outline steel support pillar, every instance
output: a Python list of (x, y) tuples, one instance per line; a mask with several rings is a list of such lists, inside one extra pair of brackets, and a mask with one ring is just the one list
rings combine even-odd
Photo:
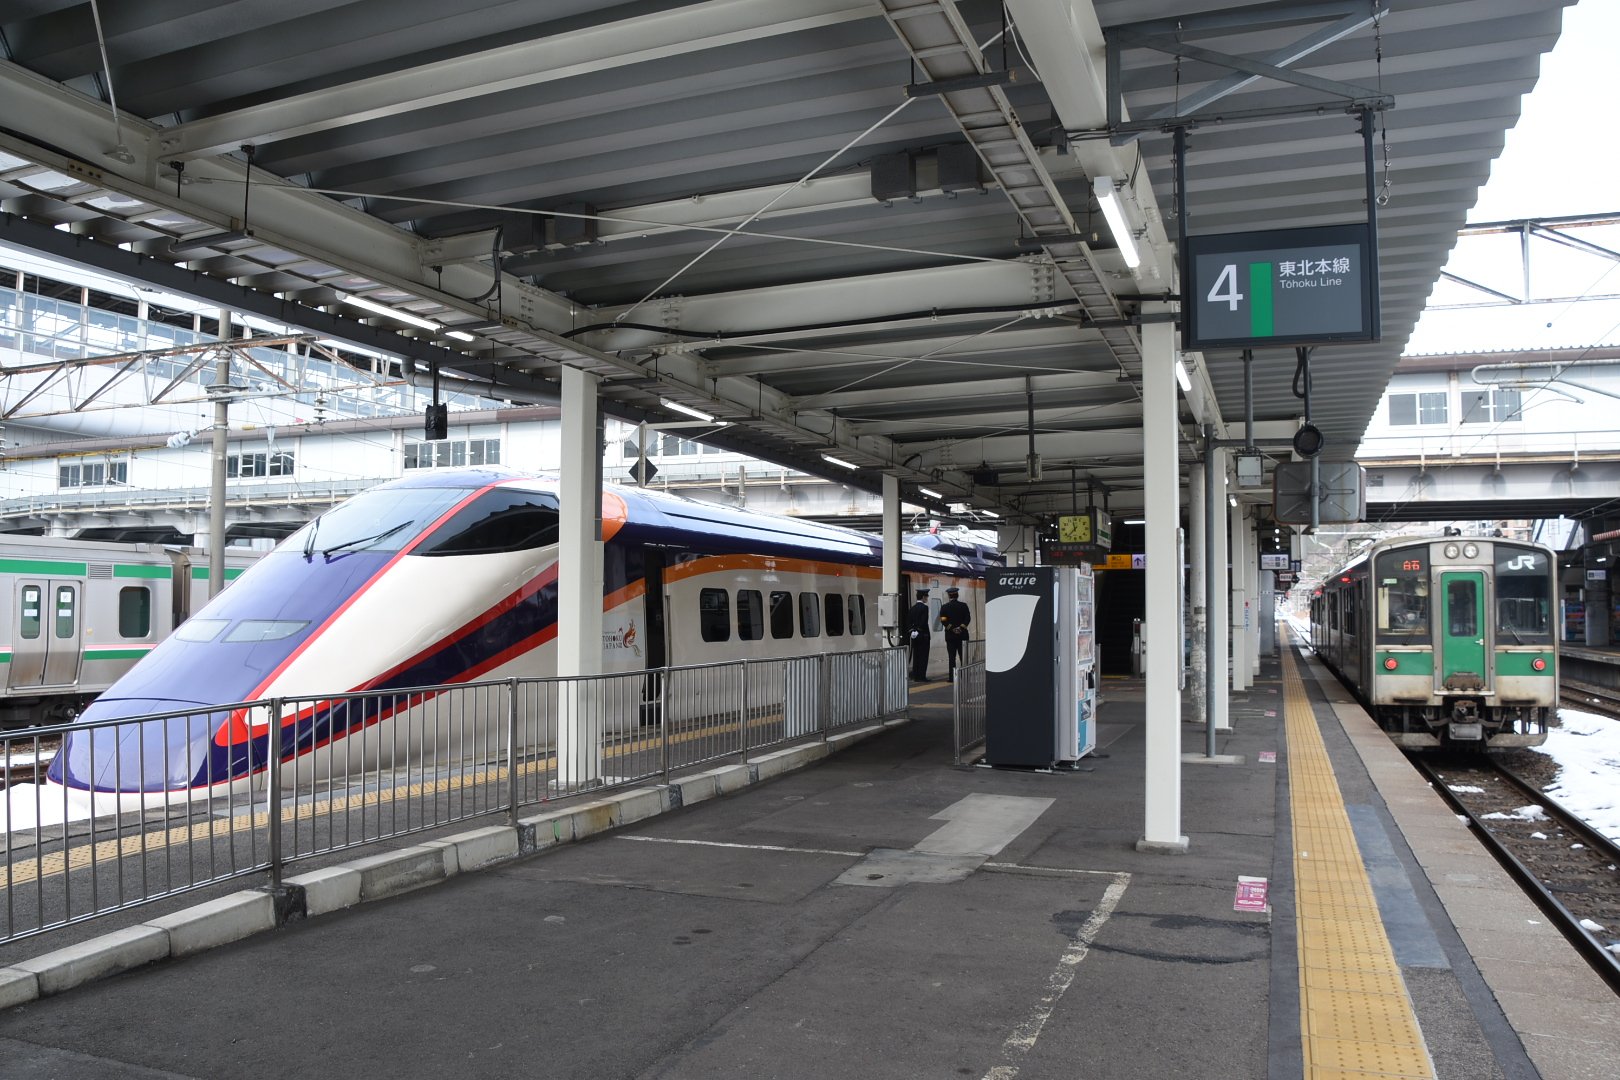
[[(882, 477), (882, 531), (883, 553), (881, 585), (881, 593), (896, 596), (896, 617), (903, 617), (906, 608), (906, 598), (901, 595), (901, 499), (899, 478), (886, 473)], [(894, 641), (902, 640), (898, 632)]]
[(1234, 692), (1245, 692), (1250, 687), (1247, 622), (1247, 584), (1246, 561), (1249, 557), (1245, 514), (1242, 503), (1229, 506), (1229, 525), (1231, 552), (1230, 562), (1231, 622), (1231, 687)]
[[(224, 586), (224, 555), (226, 524), (227, 439), (229, 427), (229, 400), (227, 387), (230, 380), (230, 353), (222, 349), (218, 354), (214, 376), (215, 391), (214, 422), (211, 441), (211, 478), (209, 512), (209, 553), (208, 576), (210, 597), (217, 596)], [(231, 333), (231, 311), (222, 308), (218, 312), (220, 342), (228, 341)]]
[(1230, 731), (1230, 659), (1231, 637), (1229, 551), (1226, 508), (1228, 497), (1227, 472), (1228, 451), (1216, 448), (1210, 451), (1214, 456), (1214, 467), (1209, 478), (1206, 526), (1208, 530), (1209, 556), (1207, 589), (1208, 663), (1211, 674), (1209, 706), (1214, 731)]
[[(598, 675), (602, 670), (603, 574), (600, 513), (602, 452), (598, 416), (598, 378), (571, 366), (562, 367), (559, 565), (556, 651), (559, 677)], [(601, 783), (601, 748), (605, 727), (597, 686), (589, 680), (563, 682), (559, 689), (557, 728), (557, 781), (560, 792), (577, 790)]]
[[(1207, 681), (1208, 662), (1207, 649), (1207, 566), (1208, 562), (1206, 516), (1206, 463), (1200, 463), (1190, 471), (1189, 481), (1187, 562), (1189, 566), (1188, 595), (1185, 600), (1190, 609), (1189, 631), (1190, 637), (1190, 667), (1189, 674), (1193, 720), (1207, 727), (1209, 700)], [(1213, 452), (1213, 447), (1206, 447), (1206, 455)]]
[[(1178, 543), (1180, 508), (1178, 425), (1178, 389), (1174, 373), (1176, 353), (1172, 322), (1150, 322), (1142, 327), (1144, 484), (1147, 639), (1145, 643), (1146, 745), (1144, 833), (1136, 845), (1139, 850), (1166, 853), (1185, 853), (1189, 843), (1181, 828), (1181, 723), (1179, 613), (1182, 601)], [(1145, 304), (1143, 315), (1169, 311), (1168, 304)]]

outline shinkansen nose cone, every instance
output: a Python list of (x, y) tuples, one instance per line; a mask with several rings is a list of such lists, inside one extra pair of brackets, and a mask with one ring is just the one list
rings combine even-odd
[[(233, 764), (239, 771), (246, 763), (246, 746), (216, 747), (213, 736), (226, 722), (230, 713), (202, 703), (157, 699), (126, 699), (118, 703), (124, 715), (159, 717), (106, 726), (93, 726), (69, 734), (49, 770), (48, 778), (66, 787), (96, 792), (150, 793), (189, 789), (230, 779)], [(229, 750), (245, 759), (232, 763)], [(180, 712), (192, 706), (199, 711)]]

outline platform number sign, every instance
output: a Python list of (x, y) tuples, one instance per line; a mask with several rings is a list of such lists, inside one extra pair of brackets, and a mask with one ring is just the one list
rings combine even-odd
[(1374, 340), (1378, 339), (1375, 256), (1366, 224), (1290, 230), (1188, 237), (1182, 276), (1187, 288), (1183, 347), (1189, 351), (1210, 348), (1250, 348)]

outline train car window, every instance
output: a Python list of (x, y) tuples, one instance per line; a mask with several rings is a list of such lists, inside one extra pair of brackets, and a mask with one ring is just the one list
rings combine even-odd
[(75, 588), (71, 586), (59, 586), (56, 591), (55, 636), (59, 639), (71, 638), (75, 635), (76, 617)]
[(731, 622), (729, 593), (723, 589), (705, 588), (700, 591), (700, 626), (702, 638), (705, 642), (724, 642), (730, 640), (730, 628)]
[(1375, 560), (1373, 579), (1375, 583), (1375, 621), (1377, 640), (1381, 643), (1404, 644), (1431, 644), (1429, 580), (1429, 566), (1426, 551), (1420, 548), (1381, 552)]
[(799, 593), (799, 624), (801, 637), (808, 638), (819, 637), (821, 633), (820, 622), (820, 599), (819, 594), (812, 592)]
[(865, 623), (865, 610), (864, 597), (858, 594), (851, 594), (848, 598), (848, 627), (851, 635), (860, 636), (866, 634)]
[(825, 596), (825, 628), (827, 636), (843, 636), (845, 623), (844, 614), (844, 598), (842, 594), (832, 593)]
[(227, 624), (228, 620), (214, 619), (203, 620), (193, 618), (184, 622), (173, 632), (172, 637), (180, 640), (194, 642), (207, 642), (216, 638)]
[(792, 593), (784, 591), (773, 591), (770, 595), (770, 613), (771, 635), (772, 639), (785, 639), (792, 638), (794, 634), (794, 618)]
[(1449, 636), (1471, 636), (1479, 634), (1477, 615), (1477, 594), (1476, 581), (1469, 579), (1452, 579), (1447, 584), (1446, 605), (1450, 620), (1448, 630)]
[(124, 587), (119, 592), (119, 635), (125, 638), (143, 638), (151, 632), (151, 590), (145, 587)]
[(749, 641), (763, 639), (765, 631), (763, 601), (762, 594), (756, 590), (739, 590), (737, 596), (737, 627), (739, 640)]
[(1499, 644), (1551, 644), (1552, 610), (1549, 560), (1543, 552), (1508, 547), (1499, 543), (1495, 551), (1495, 573), (1497, 640)]
[(559, 517), (555, 496), (547, 494), (501, 488), (488, 492), (463, 509), (426, 539), (414, 554), (437, 556), (481, 554), (525, 550), (558, 543)]
[(42, 590), (37, 586), (30, 585), (23, 588), (21, 592), (19, 633), (22, 638), (31, 640), (39, 638), (41, 630), (41, 620), (40, 609), (42, 601)]

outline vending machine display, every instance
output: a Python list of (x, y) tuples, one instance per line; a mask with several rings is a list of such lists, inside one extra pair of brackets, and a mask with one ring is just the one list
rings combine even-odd
[(1096, 686), (1093, 579), (1089, 567), (1042, 567), (993, 570), (987, 582), (986, 621), (986, 763), (996, 765), (1045, 768), (1073, 762), (1095, 749)]

